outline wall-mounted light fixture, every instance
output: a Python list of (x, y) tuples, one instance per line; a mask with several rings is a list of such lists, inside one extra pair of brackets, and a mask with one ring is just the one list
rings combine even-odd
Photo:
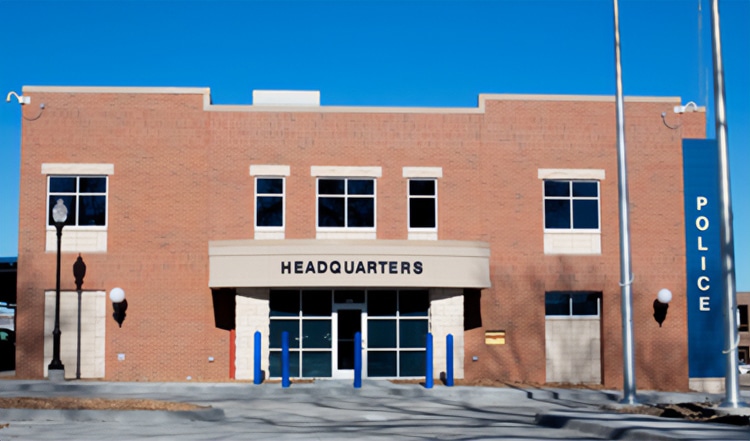
[(666, 318), (668, 308), (668, 304), (672, 299), (672, 294), (670, 290), (665, 288), (660, 290), (657, 295), (657, 297), (654, 301), (653, 305), (654, 311), (654, 317), (660, 327)]
[(116, 287), (111, 290), (109, 295), (111, 300), (113, 304), (113, 317), (120, 327), (126, 316), (126, 312), (128, 304), (125, 298), (125, 293), (123, 289)]

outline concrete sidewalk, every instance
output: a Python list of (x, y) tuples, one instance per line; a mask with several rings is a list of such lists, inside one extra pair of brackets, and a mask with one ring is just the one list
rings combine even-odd
[[(457, 386), (451, 388), (440, 385), (428, 390), (417, 384), (396, 384), (386, 381), (365, 381), (361, 389), (353, 389), (351, 382), (335, 381), (295, 384), (286, 390), (277, 383), (258, 385), (247, 383), (126, 383), (81, 381), (57, 382), (0, 379), (0, 397), (21, 397), (142, 398), (191, 403), (211, 407), (204, 410), (180, 412), (146, 411), (80, 411), (0, 409), (0, 425), (10, 423), (0, 430), (0, 440), (17, 439), (55, 440), (64, 439), (88, 440), (167, 439), (196, 440), (217, 439), (374, 439), (562, 439), (750, 440), (750, 427), (695, 422), (614, 412), (622, 393), (602, 390), (509, 387), (498, 388)], [(637, 395), (642, 403), (718, 402), (724, 397), (709, 394), (650, 392), (645, 391)], [(742, 399), (750, 402), (750, 393), (743, 391)]]

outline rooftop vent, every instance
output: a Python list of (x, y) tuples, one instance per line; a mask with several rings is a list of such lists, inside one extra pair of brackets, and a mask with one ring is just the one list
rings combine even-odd
[(263, 90), (253, 90), (253, 106), (271, 106), (320, 107), (320, 91), (285, 91)]

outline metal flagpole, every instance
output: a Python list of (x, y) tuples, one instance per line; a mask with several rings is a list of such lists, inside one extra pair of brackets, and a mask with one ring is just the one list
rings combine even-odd
[(620, 45), (619, 22), (618, 0), (614, 0), (615, 63), (616, 67), (616, 110), (617, 132), (618, 170), (619, 219), (620, 241), (621, 304), (623, 343), (623, 397), (620, 402), (626, 404), (637, 404), (635, 374), (632, 299), (631, 285), (633, 280), (631, 269), (629, 225), (629, 206), (624, 128), (624, 105)]
[(737, 349), (738, 341), (737, 307), (735, 279), (733, 231), (733, 217), (731, 205), (731, 194), (728, 161), (727, 136), (724, 77), (721, 53), (721, 42), (719, 18), (718, 0), (712, 0), (711, 7), (712, 39), (714, 82), (714, 98), (716, 133), (718, 146), (719, 165), (720, 207), (721, 216), (720, 223), (720, 249), (722, 264), (722, 275), (724, 283), (723, 310), (723, 320), (725, 335), (725, 350), (723, 351), (726, 356), (725, 385), (725, 397), (720, 406), (734, 408), (747, 406), (739, 401), (738, 366), (738, 353)]

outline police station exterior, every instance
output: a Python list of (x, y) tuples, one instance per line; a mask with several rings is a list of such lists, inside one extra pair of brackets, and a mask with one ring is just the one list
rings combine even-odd
[[(318, 92), (255, 92), (253, 105), (214, 105), (207, 88), (24, 87), (32, 102), (23, 109), (18, 275), (17, 376), (44, 378), (51, 358), (57, 236), (49, 212), (59, 198), (71, 212), (62, 235), (62, 359), (68, 379), (75, 376), (78, 299), (71, 268), (80, 253), (87, 266), (82, 299), (81, 377), (123, 381), (216, 381), (253, 379), (253, 334), (261, 332), (262, 371), (266, 379), (280, 376), (280, 333), (290, 332), (292, 378), (352, 378), (353, 332), (362, 332), (364, 375), (369, 378), (412, 378), (424, 376), (425, 335), (435, 336), (435, 374), (445, 370), (445, 337), (453, 334), (456, 378), (545, 383), (595, 383), (618, 389), (622, 384), (618, 203), (614, 96), (480, 95), (477, 108), (401, 108), (320, 106)], [(701, 291), (695, 307), (719, 311), (721, 294), (711, 295), (711, 274), (692, 274), (689, 261), (696, 224), (703, 235), (714, 232), (685, 210), (711, 208), (715, 201), (703, 194), (688, 198), (683, 148), (705, 137), (705, 115), (702, 111), (675, 113), (680, 98), (626, 97), (625, 108), (629, 179), (636, 373), (639, 388), (713, 389), (724, 379), (688, 369), (691, 287)], [(112, 318), (108, 292), (116, 286), (125, 290), (129, 308), (121, 329)], [(654, 319), (653, 300), (662, 287), (675, 293), (662, 327)], [(704, 139), (695, 148), (711, 149)], [(710, 246), (705, 236), (697, 248)]]

